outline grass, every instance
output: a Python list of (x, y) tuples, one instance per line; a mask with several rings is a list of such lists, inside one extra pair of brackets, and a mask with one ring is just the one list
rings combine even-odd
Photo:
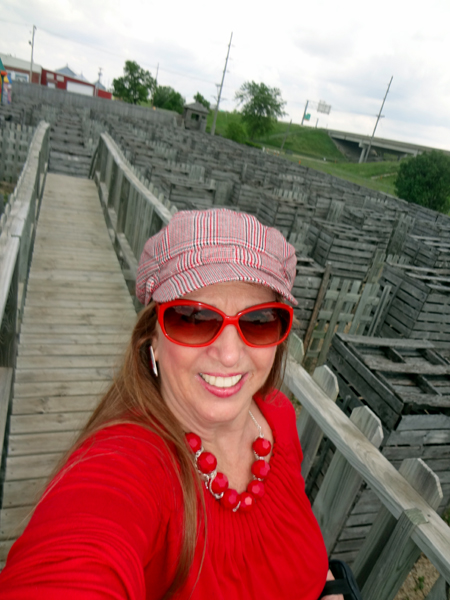
[(288, 134), (283, 149), (288, 154), (292, 153), (298, 155), (321, 159), (325, 158), (329, 161), (340, 162), (347, 160), (345, 158), (337, 148), (325, 130), (292, 124), (289, 129), (289, 124), (282, 122), (277, 122), (272, 132), (264, 137), (254, 140), (265, 146), (280, 149), (287, 132)]
[(396, 196), (395, 187), (396, 174), (400, 164), (396, 161), (386, 161), (375, 163), (360, 164), (350, 163), (331, 163), (327, 161), (312, 160), (307, 158), (301, 158), (300, 163), (305, 166), (318, 170), (368, 188)]
[[(302, 126), (293, 123), (290, 127), (284, 146), (282, 156), (288, 160), (374, 190), (390, 194), (395, 196), (395, 181), (400, 162), (394, 160), (363, 164), (352, 163), (340, 152), (324, 129)], [(265, 147), (268, 151), (279, 152), (289, 125), (285, 122), (277, 122), (273, 130), (267, 135), (253, 141)], [(237, 112), (227, 112), (219, 111), (216, 124), (216, 134), (226, 136), (227, 125), (233, 122), (241, 123), (241, 115)], [(207, 133), (211, 129), (213, 118), (213, 112), (210, 112), (207, 123)]]

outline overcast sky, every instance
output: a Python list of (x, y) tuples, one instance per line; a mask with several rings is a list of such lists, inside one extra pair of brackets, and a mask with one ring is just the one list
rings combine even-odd
[[(114, 79), (122, 74), (125, 60), (135, 60), (155, 76), (159, 64), (158, 84), (172, 86), (191, 102), (197, 90), (214, 103), (216, 84), (220, 83), (231, 33), (233, 37), (221, 108), (228, 111), (236, 108), (234, 94), (245, 81), (252, 80), (279, 88), (286, 103), (284, 120), (300, 123), (307, 99), (311, 116), (310, 125), (329, 128), (371, 135), (391, 76), (393, 80), (377, 130), (377, 136), (450, 150), (450, 0), (428, 0), (424, 2), (408, 2), (404, 0), (379, 0), (369, 3), (358, 0), (319, 0), (301, 3), (295, 0), (278, 0), (272, 3), (235, 0), (215, 4), (211, 1), (143, 0), (1, 0), (0, 25), (0, 51), (29, 61), (32, 24), (36, 25), (34, 61), (47, 69), (56, 69), (67, 65), (94, 83), (102, 66), (102, 83), (109, 87)], [(332, 106), (330, 115), (317, 113), (315, 108), (320, 99)]]

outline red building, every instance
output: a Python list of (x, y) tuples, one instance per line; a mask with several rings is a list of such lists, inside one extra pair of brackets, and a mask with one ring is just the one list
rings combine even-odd
[(96, 96), (108, 99), (111, 99), (112, 95), (111, 93), (106, 91), (100, 83), (93, 84), (86, 80), (83, 75), (78, 75), (70, 69), (68, 65), (66, 67), (53, 71), (46, 69), (42, 69), (41, 84), (50, 88), (60, 89), (93, 97)]
[[(45, 86), (51, 88), (64, 90), (93, 97), (95, 96), (107, 99), (112, 99), (112, 94), (106, 90), (98, 80), (96, 83), (91, 83), (82, 75), (78, 75), (70, 69), (68, 65), (64, 68), (53, 71), (43, 68), (34, 62), (32, 72), (32, 83)], [(9, 81), (14, 87), (14, 81), (29, 82), (30, 70), (30, 62), (0, 53), (0, 57), (8, 74)]]

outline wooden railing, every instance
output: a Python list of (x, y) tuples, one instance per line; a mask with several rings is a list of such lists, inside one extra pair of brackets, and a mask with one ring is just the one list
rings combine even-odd
[[(336, 452), (313, 505), (313, 510), (322, 529), (327, 547), (331, 548), (336, 540), (362, 481), (366, 482), (382, 502), (383, 508), (377, 517), (353, 566), (364, 600), (392, 600), (422, 551), (439, 571), (446, 582), (450, 584), (450, 529), (435, 511), (443, 497), (439, 480), (421, 459), (406, 459), (398, 472), (377, 448), (383, 439), (381, 422), (368, 407), (361, 407), (354, 410), (350, 419), (336, 406), (337, 386), (334, 375), (325, 367), (320, 367), (312, 377), (300, 366), (302, 355), (301, 341), (294, 338), (291, 342), (291, 353), (286, 365), (285, 383), (302, 405), (298, 428), (304, 454), (302, 474), (306, 478), (323, 434), (336, 446)], [(445, 585), (441, 578), (437, 586)], [(439, 597), (431, 593), (429, 599)]]
[(0, 219), (0, 449), (3, 449), (5, 431), (16, 358), (17, 337), (24, 305), (29, 270), (35, 234), (35, 229), (47, 173), (49, 150), (49, 124), (41, 122), (35, 132), (31, 142), (26, 160), (14, 191), (5, 206), (4, 212)]
[(137, 263), (147, 239), (158, 231), (168, 223), (175, 209), (171, 207), (169, 203), (163, 204), (164, 197), (155, 195), (153, 186), (144, 180), (129, 163), (107, 132), (100, 136), (99, 146), (93, 160), (91, 175), (98, 186), (99, 194), (110, 235), (118, 256), (121, 261), (124, 274), (131, 290), (133, 290), (136, 274)]

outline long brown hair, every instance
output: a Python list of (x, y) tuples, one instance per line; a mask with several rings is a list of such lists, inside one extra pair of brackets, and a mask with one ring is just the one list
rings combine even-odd
[[(198, 539), (199, 526), (206, 530), (206, 518), (204, 498), (199, 477), (194, 468), (191, 453), (185, 441), (185, 433), (163, 400), (160, 390), (160, 380), (154, 376), (149, 366), (149, 347), (155, 332), (156, 320), (155, 304), (151, 302), (139, 315), (126, 351), (122, 367), (77, 440), (75, 448), (79, 447), (86, 439), (101, 429), (113, 424), (127, 422), (134, 422), (149, 429), (159, 435), (165, 443), (173, 460), (174, 470), (180, 482), (184, 503), (184, 523), (181, 550), (175, 577), (164, 598), (170, 598), (186, 581), (193, 562)], [(260, 392), (264, 396), (279, 383), (287, 345), (286, 341), (278, 346), (271, 370)], [(203, 518), (198, 519), (199, 513)]]

